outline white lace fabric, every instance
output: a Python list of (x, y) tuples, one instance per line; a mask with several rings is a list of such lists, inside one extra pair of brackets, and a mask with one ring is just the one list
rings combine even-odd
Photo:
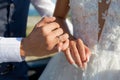
[(120, 72), (120, 0), (111, 0), (111, 3), (108, 10), (108, 15), (106, 16), (105, 17), (103, 13), (103, 18), (105, 18), (105, 22), (103, 30), (99, 42), (98, 41), (98, 34), (99, 30), (98, 25), (98, 1), (101, 1), (99, 0), (70, 0), (70, 10), (72, 18), (72, 20), (74, 28), (74, 36), (77, 38), (81, 38), (87, 46), (91, 49), (92, 53), (92, 55), (88, 64), (87, 68), (84, 72), (84, 77), (81, 69), (77, 69), (68, 63), (63, 53), (61, 53), (57, 55), (51, 60), (46, 69), (40, 78), (40, 80), (46, 80), (47, 77), (47, 80), (120, 80), (120, 76), (119, 78)]

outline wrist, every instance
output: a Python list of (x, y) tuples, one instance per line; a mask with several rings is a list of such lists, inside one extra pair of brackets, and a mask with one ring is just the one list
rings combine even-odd
[(21, 41), (20, 48), (20, 53), (21, 57), (24, 57), (28, 55), (27, 44), (26, 46), (27, 39), (25, 38), (24, 37)]

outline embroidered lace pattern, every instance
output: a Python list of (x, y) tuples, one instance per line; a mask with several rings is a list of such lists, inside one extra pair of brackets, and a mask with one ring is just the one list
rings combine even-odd
[[(76, 38), (81, 38), (87, 46), (91, 49), (92, 53), (92, 55), (89, 62), (87, 67), (85, 71), (83, 72), (81, 69), (78, 69), (68, 63), (63, 53), (58, 54), (51, 60), (43, 74), (40, 79), (41, 80), (120, 80), (120, 76), (119, 78), (120, 72), (120, 30), (120, 0), (112, 0), (108, 11), (108, 15), (106, 17), (104, 13), (103, 16), (103, 17), (106, 21), (105, 22), (104, 28), (101, 35), (100, 41), (98, 43), (98, 34), (99, 30), (98, 25), (98, 1), (102, 1), (100, 0), (70, 0), (70, 5), (69, 3), (71, 15), (74, 28), (74, 34)], [(108, 1), (110, 0), (106, 0)], [(84, 76), (83, 74), (84, 73)]]

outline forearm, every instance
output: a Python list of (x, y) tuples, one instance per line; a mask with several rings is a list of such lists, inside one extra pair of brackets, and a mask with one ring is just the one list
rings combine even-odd
[(66, 19), (69, 9), (69, 0), (57, 0), (55, 10), (53, 16), (63, 19)]
[[(73, 37), (70, 32), (68, 28), (71, 27), (71, 26), (70, 26), (66, 23), (66, 19), (69, 9), (69, 0), (57, 0), (56, 6), (55, 9), (53, 17), (54, 15), (57, 19), (57, 22), (62, 26), (60, 26), (64, 31), (64, 32), (69, 34), (71, 40), (72, 38), (73, 40)], [(74, 26), (72, 26), (72, 27), (73, 27)]]

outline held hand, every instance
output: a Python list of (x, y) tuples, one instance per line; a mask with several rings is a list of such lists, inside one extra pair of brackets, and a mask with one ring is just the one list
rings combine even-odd
[(36, 25), (33, 30), (28, 37), (24, 38), (21, 43), (21, 55), (31, 56), (32, 55), (37, 56), (41, 56), (50, 55), (48, 54), (53, 53), (57, 51), (58, 50), (54, 47), (58, 44), (59, 39), (58, 38), (59, 35), (61, 37), (61, 41), (64, 42), (67, 40), (68, 40), (68, 36), (67, 34), (63, 34), (63, 30), (60, 27), (58, 23), (54, 22), (56, 19), (53, 17), (47, 17), (43, 18), (40, 22), (39, 21)]
[[(67, 59), (69, 62), (70, 63), (74, 65), (77, 64), (79, 67), (84, 68), (86, 68), (84, 67), (88, 64), (86, 64), (89, 59), (90, 53), (91, 55), (89, 48), (83, 44), (85, 43), (81, 42), (83, 41), (79, 39), (77, 40), (75, 40), (73, 36), (70, 34), (69, 34), (70, 38), (69, 37), (70, 40), (71, 41), (67, 40), (63, 43), (59, 43), (58, 45), (59, 47), (59, 51), (62, 49), (65, 54)], [(56, 22), (60, 24), (60, 27), (65, 31), (63, 32), (69, 33), (69, 32), (68, 27), (64, 19), (58, 18), (57, 16)], [(69, 46), (69, 48), (67, 48), (65, 47)], [(63, 44), (64, 46), (65, 48), (63, 48)], [(69, 43), (69, 41), (70, 42), (70, 46)]]
[(87, 62), (88, 62), (91, 55), (91, 51), (89, 49), (86, 45), (84, 45), (83, 41), (80, 39), (76, 39), (78, 40), (71, 40), (70, 43), (69, 47), (66, 51), (65, 54), (67, 58), (68, 61), (75, 66), (82, 67), (80, 68), (85, 69), (86, 65), (87, 67)]

